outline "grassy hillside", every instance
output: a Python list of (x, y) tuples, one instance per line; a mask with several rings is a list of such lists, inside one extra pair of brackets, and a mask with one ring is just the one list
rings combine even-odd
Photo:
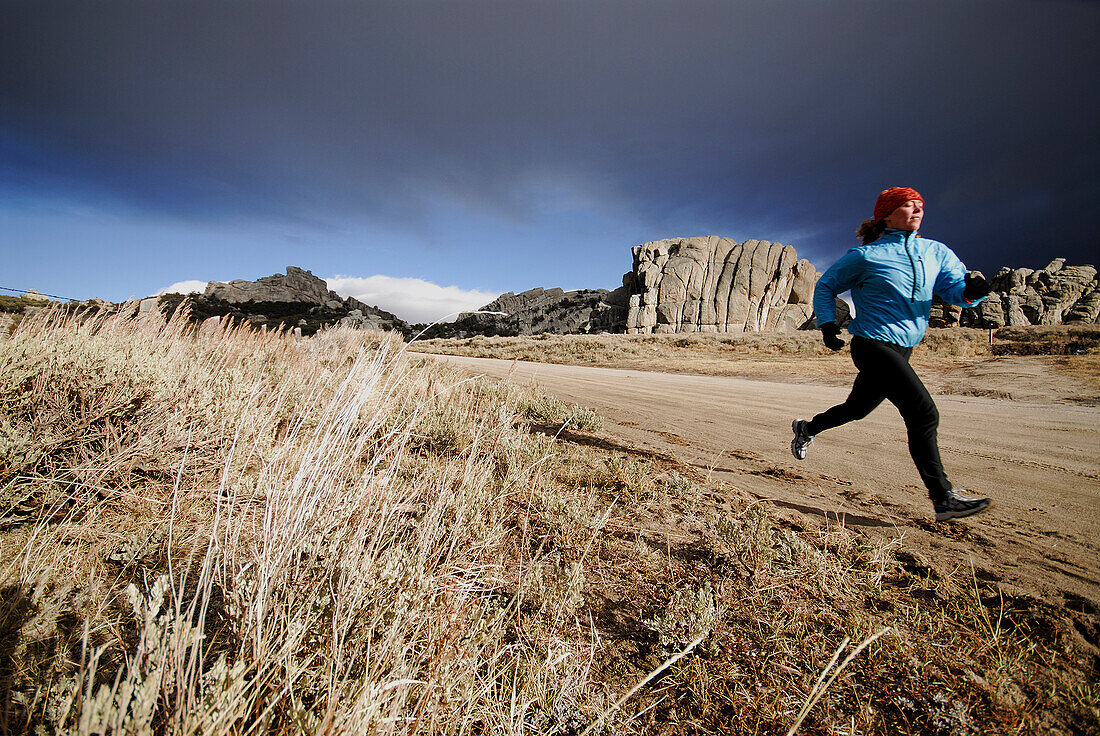
[(673, 461), (618, 446), (600, 433), (597, 413), (525, 390), (411, 359), (395, 336), (332, 329), (300, 342), (276, 333), (109, 316), (90, 319), (42, 313), (26, 319), (0, 349), (0, 733), (617, 734), (1083, 733), (1097, 731), (1097, 660), (1063, 614), (1037, 601), (1007, 599), (965, 570), (940, 578), (896, 542), (879, 548), (840, 525), (814, 532)]

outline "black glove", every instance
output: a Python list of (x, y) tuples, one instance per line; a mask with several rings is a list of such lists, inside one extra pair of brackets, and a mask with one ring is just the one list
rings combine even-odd
[(833, 351), (839, 351), (844, 347), (845, 342), (839, 338), (841, 330), (835, 322), (828, 322), (820, 325), (819, 329), (821, 330), (824, 344)]
[(987, 296), (991, 291), (990, 286), (986, 280), (981, 274), (973, 275), (967, 273), (964, 278), (965, 284), (963, 295), (966, 300), (971, 302), (977, 299)]

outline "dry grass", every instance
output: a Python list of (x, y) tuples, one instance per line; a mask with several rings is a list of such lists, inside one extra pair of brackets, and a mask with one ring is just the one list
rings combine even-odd
[[(789, 526), (764, 507), (683, 467), (609, 444), (594, 412), (514, 387), (406, 359), (399, 338), (335, 329), (301, 342), (274, 333), (129, 319), (36, 315), (0, 345), (0, 733), (393, 733), (397, 734), (786, 733), (803, 717), (798, 733), (1051, 733), (1097, 729), (1096, 660), (1081, 651), (1058, 616), (1034, 601), (1006, 601), (970, 576), (941, 580), (895, 545), (875, 546), (841, 526), (814, 533)], [(845, 639), (861, 641), (889, 627), (822, 692), (818, 678)]]
[[(603, 442), (567, 436), (549, 480), (574, 491), (566, 508), (533, 508), (530, 521), (545, 546), (560, 550), (565, 563), (584, 558), (585, 601), (603, 641), (592, 670), (618, 693), (705, 634), (689, 657), (635, 697), (633, 730), (652, 734), (788, 733), (823, 669), (845, 638), (858, 642), (889, 629), (842, 673), (808, 714), (799, 733), (1055, 733), (1068, 722), (1095, 729), (1097, 700), (1088, 675), (1098, 660), (1068, 643), (1075, 636), (1057, 608), (1034, 600), (1002, 598), (995, 586), (977, 582), (968, 568), (946, 579), (904, 550), (901, 539), (883, 547), (839, 525), (823, 531), (803, 530), (726, 486), (709, 484), (692, 469), (623, 450), (592, 450)], [(571, 541), (586, 538), (577, 527), (593, 523), (609, 496), (617, 501), (591, 548)], [(1086, 694), (1074, 707), (1063, 700), (1069, 687)]]
[(1070, 326), (1048, 326), (1025, 328), (1002, 328), (994, 333), (995, 341), (991, 351), (996, 355), (1024, 355), (1057, 356), (1052, 363), (1058, 371), (1096, 389), (1100, 389), (1100, 325), (1074, 325)]
[(1080, 355), (1100, 353), (1100, 325), (1052, 325), (1052, 326), (1006, 327), (996, 330), (993, 334), (994, 342), (992, 352), (998, 355)]
[[(856, 373), (847, 349), (835, 353), (824, 347), (817, 332), (782, 333), (618, 335), (541, 335), (522, 337), (485, 337), (428, 340), (411, 345), (413, 351), (514, 360), (719, 376), (782, 377), (787, 380), (810, 380), (839, 384), (849, 383)], [(1004, 328), (994, 331), (964, 328), (930, 329), (910, 360), (919, 372), (961, 368), (1005, 356), (1057, 355), (1056, 369), (1095, 388), (1100, 386), (1100, 325), (1080, 326), (1039, 326), (1027, 328)]]
[[(477, 337), (464, 339), (430, 340), (411, 346), (415, 351), (553, 363), (726, 376), (769, 376), (784, 375), (798, 378), (842, 382), (848, 381), (856, 373), (846, 350), (836, 353), (823, 346), (817, 332), (782, 333), (618, 335), (542, 335), (526, 337)], [(943, 367), (966, 365), (989, 357), (988, 334), (980, 330), (934, 330), (914, 356), (914, 365)]]
[(461, 732), (474, 728), (524, 730), (553, 716), (542, 711), (585, 684), (587, 638), (562, 635), (563, 620), (546, 614), (543, 634), (529, 643), (516, 627), (520, 608), (536, 602), (548, 612), (560, 612), (558, 587), (545, 586), (528, 595), (525, 581), (550, 563), (534, 552), (507, 559), (517, 497), (530, 489), (550, 442), (532, 440), (517, 425), (522, 410), (561, 422), (565, 405), (509, 405), (509, 391), (440, 371), (413, 369), (400, 357), (400, 339), (337, 330), (300, 344), (279, 335), (213, 328), (193, 335), (185, 325), (112, 319), (25, 322), (3, 349), (2, 487), (4, 499), (3, 628), (9, 641), (2, 668), (7, 724), (18, 731), (29, 724), (88, 733), (161, 731), (213, 733), (323, 731), (337, 724), (343, 732)]
[(1055, 367), (1063, 373), (1096, 389), (1100, 389), (1100, 354), (1087, 354), (1089, 355), (1060, 357), (1054, 363)]

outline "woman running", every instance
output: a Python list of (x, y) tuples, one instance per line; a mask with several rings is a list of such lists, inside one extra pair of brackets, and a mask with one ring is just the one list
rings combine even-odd
[(954, 305), (973, 306), (991, 291), (984, 277), (968, 275), (962, 262), (945, 244), (917, 236), (924, 212), (924, 198), (913, 188), (895, 187), (883, 191), (876, 201), (873, 219), (864, 221), (856, 234), (864, 245), (851, 249), (823, 274), (814, 289), (814, 313), (826, 347), (839, 351), (844, 345), (836, 319), (835, 297), (850, 290), (857, 314), (849, 326), (852, 360), (859, 371), (847, 400), (807, 420), (797, 419), (793, 422), (792, 454), (799, 460), (805, 459), (808, 448), (818, 433), (865, 417), (886, 398), (900, 411), (906, 425), (909, 450), (932, 501), (937, 521), (965, 517), (984, 511), (991, 503), (989, 499), (968, 497), (949, 483), (940, 458), (937, 437), (939, 413), (931, 396), (908, 362), (927, 329), (933, 294)]

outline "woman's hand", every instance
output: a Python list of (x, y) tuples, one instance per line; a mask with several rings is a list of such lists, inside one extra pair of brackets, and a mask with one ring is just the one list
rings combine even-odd
[(963, 296), (969, 302), (987, 296), (992, 289), (984, 277), (980, 274), (973, 275), (968, 273), (964, 276), (965, 286)]
[(840, 351), (846, 343), (839, 337), (841, 330), (835, 322), (828, 322), (820, 325), (819, 329), (821, 330), (824, 344), (833, 351)]

